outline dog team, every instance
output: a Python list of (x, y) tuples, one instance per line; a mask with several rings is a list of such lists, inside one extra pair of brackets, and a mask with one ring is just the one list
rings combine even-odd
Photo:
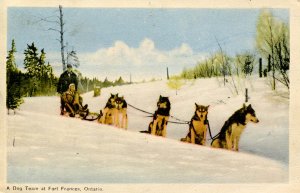
[[(255, 112), (251, 105), (246, 106), (244, 103), (243, 107), (234, 112), (224, 124), (218, 134), (212, 138), (211, 146), (215, 148), (222, 148), (237, 151), (239, 150), (239, 143), (240, 137), (248, 122), (258, 123), (259, 121), (255, 114)], [(127, 104), (123, 96), (121, 97), (116, 94), (111, 94), (105, 106), (96, 119), (100, 123), (110, 125), (127, 130), (128, 125)], [(188, 132), (185, 138), (181, 138), (181, 141), (194, 144), (205, 145), (208, 127), (208, 118), (207, 120), (209, 106), (199, 105), (195, 102), (195, 112), (189, 123), (189, 127)], [(168, 97), (159, 96), (157, 104), (157, 109), (153, 115), (153, 119), (148, 126), (148, 130), (140, 131), (142, 133), (147, 133), (158, 136), (166, 137), (167, 133), (167, 126), (170, 116), (171, 104)], [(77, 111), (83, 114), (82, 117), (87, 116), (88, 112), (87, 105), (82, 108), (82, 99), (79, 101), (80, 97), (75, 95), (76, 103), (75, 101)], [(72, 86), (70, 86), (70, 91), (60, 99), (65, 102), (67, 111), (69, 112), (69, 115), (74, 116), (74, 110), (68, 104), (71, 99), (70, 98), (69, 92), (73, 91)]]

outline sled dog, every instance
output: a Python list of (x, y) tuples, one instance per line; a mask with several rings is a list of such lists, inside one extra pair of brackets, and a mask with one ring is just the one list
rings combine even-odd
[(106, 104), (103, 110), (100, 110), (100, 115), (98, 119), (98, 122), (103, 124), (114, 125), (114, 117), (116, 113), (116, 104), (115, 102), (118, 97), (118, 94), (111, 94), (111, 95)]
[[(124, 96), (121, 97), (117, 97), (115, 100), (115, 108), (116, 110), (114, 116), (115, 116), (114, 121), (115, 119), (115, 124), (117, 127), (124, 128), (126, 131), (128, 126), (127, 108), (127, 103), (124, 98)], [(121, 118), (121, 124), (120, 121), (120, 116)]]
[(219, 133), (213, 139), (211, 146), (215, 148), (224, 148), (230, 150), (238, 151), (239, 149), (239, 143), (240, 137), (242, 133), (245, 128), (247, 123), (251, 121), (251, 122), (258, 123), (259, 121), (255, 114), (255, 112), (251, 105), (247, 106), (244, 104), (242, 108), (236, 111), (224, 124)]
[(161, 136), (166, 137), (167, 131), (167, 125), (170, 114), (171, 105), (168, 97), (164, 97), (160, 95), (157, 104), (157, 109), (154, 114), (153, 116), (153, 120), (150, 123), (148, 127), (148, 131), (139, 131), (142, 133), (149, 133), (153, 135)]
[(204, 145), (205, 145), (206, 141), (207, 127), (207, 118), (208, 110), (209, 106), (197, 105), (199, 104), (195, 103), (196, 106), (195, 113), (190, 122), (189, 127), (189, 131), (186, 137), (185, 138), (181, 138), (181, 141), (195, 144)]

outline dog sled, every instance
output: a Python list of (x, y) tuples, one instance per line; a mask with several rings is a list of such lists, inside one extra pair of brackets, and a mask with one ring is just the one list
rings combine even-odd
[[(124, 128), (126, 131), (128, 122), (127, 117), (127, 104), (123, 97), (119, 97), (118, 94), (114, 95), (111, 95), (105, 107), (98, 113), (94, 112), (90, 112), (87, 105), (82, 105), (83, 100), (81, 96), (75, 90), (71, 83), (68, 91), (64, 92), (61, 96), (62, 107), (61, 114), (66, 116), (80, 118), (87, 121), (96, 121), (102, 124), (113, 125), (117, 127)], [(120, 120), (118, 119), (121, 114), (122, 119)]]
[(71, 117), (79, 117), (86, 118), (89, 113), (88, 106), (87, 104), (83, 106), (82, 104), (83, 100), (83, 99), (75, 89), (75, 84), (70, 84), (68, 90), (64, 92), (61, 96), (61, 115), (65, 115)]
[(98, 120), (101, 116), (101, 112), (102, 114), (101, 110), (100, 113), (92, 112), (89, 111), (88, 106), (89, 105), (84, 105), (84, 106), (76, 104), (75, 105), (71, 103), (65, 103), (65, 110), (60, 114), (67, 117), (72, 117), (79, 118), (83, 120), (90, 121), (94, 121)]
[(101, 114), (101, 110), (100, 113), (92, 112), (89, 111), (87, 103), (86, 105), (82, 105), (83, 100), (81, 96), (80, 97), (78, 93), (73, 94), (69, 92), (65, 92), (61, 97), (61, 99), (63, 103), (63, 108), (61, 111), (61, 115), (63, 115), (69, 117), (81, 118), (82, 120), (93, 121), (94, 121), (100, 118)]

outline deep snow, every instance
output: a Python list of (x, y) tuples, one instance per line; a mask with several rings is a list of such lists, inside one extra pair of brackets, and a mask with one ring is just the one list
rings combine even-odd
[[(250, 78), (243, 84), (249, 88), (250, 101), (260, 121), (257, 125), (253, 123), (248, 124), (241, 138), (240, 147), (240, 152), (235, 152), (210, 148), (209, 140), (206, 147), (183, 143), (178, 140), (187, 134), (188, 126), (168, 123), (167, 138), (157, 137), (137, 132), (147, 129), (151, 117), (128, 106), (129, 127), (127, 131), (116, 128), (74, 118), (68, 118), (59, 115), (59, 96), (27, 98), (16, 115), (8, 115), (8, 138), (7, 142), (8, 160), (8, 183), (15, 183), (247, 183), (288, 182), (289, 152), (288, 142), (289, 114), (289, 103), (288, 94), (283, 87), (276, 92), (270, 90), (265, 79)], [(239, 95), (233, 95), (230, 90), (215, 79), (199, 79), (192, 81), (186, 81), (184, 86), (179, 90), (177, 96), (175, 91), (167, 87), (166, 81), (162, 81), (113, 87), (103, 89), (100, 97), (92, 97), (93, 93), (83, 94), (84, 102), (88, 104), (91, 111), (97, 112), (104, 107), (110, 93), (117, 93), (124, 96), (128, 103), (149, 112), (154, 112), (159, 95), (170, 96), (172, 115), (183, 120), (189, 121), (194, 113), (196, 103), (204, 105), (210, 105), (208, 117), (213, 135), (217, 134), (224, 122), (233, 112), (242, 107), (244, 100), (243, 90)]]

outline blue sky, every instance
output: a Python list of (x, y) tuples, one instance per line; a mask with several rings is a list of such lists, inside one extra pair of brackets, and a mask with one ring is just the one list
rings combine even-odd
[[(120, 9), (88, 8), (63, 8), (65, 24), (65, 39), (68, 44), (68, 50), (75, 49), (81, 62), (80, 70), (84, 76), (97, 77), (102, 80), (106, 77), (113, 79), (121, 75), (127, 80), (130, 74), (137, 79), (144, 78), (157, 78), (164, 77), (166, 65), (172, 74), (179, 73), (185, 67), (191, 67), (208, 54), (218, 51), (217, 39), (227, 54), (234, 55), (243, 51), (253, 49), (255, 45), (255, 28), (260, 9), (153, 9), (137, 8), (133, 9), (125, 8)], [(57, 74), (61, 73), (60, 60), (60, 46), (57, 40), (60, 36), (57, 32), (46, 30), (50, 28), (58, 28), (58, 25), (54, 23), (38, 22), (40, 18), (48, 17), (49, 20), (57, 20), (58, 8), (8, 8), (8, 49), (10, 48), (11, 40), (15, 39), (18, 52), (18, 65), (22, 67), (23, 55), (26, 45), (34, 42), (39, 49), (44, 48), (47, 54), (47, 59), (53, 66)], [(287, 9), (272, 9), (273, 14), (278, 18), (288, 22), (289, 18), (289, 13)]]

